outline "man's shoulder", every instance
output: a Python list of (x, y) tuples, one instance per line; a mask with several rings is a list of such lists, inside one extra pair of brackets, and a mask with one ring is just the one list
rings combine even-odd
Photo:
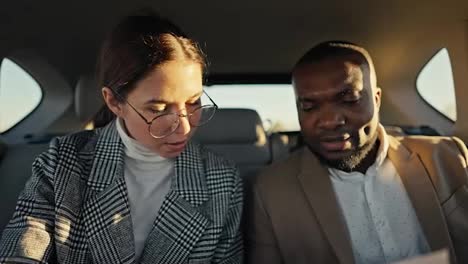
[(301, 170), (301, 166), (305, 149), (301, 148), (292, 153), (287, 159), (280, 161), (274, 163), (264, 168), (255, 176), (254, 181), (257, 185), (280, 185), (293, 179), (299, 174)]
[(396, 138), (410, 153), (415, 154), (422, 163), (434, 186), (440, 201), (445, 201), (455, 193), (462, 186), (467, 184), (468, 178), (467, 172), (468, 156), (468, 152), (463, 142), (459, 139), (455, 137), (423, 136), (412, 136), (406, 137)]
[(398, 141), (412, 152), (418, 152), (416, 153), (425, 152), (431, 152), (439, 150), (443, 153), (467, 153), (466, 146), (462, 140), (456, 137), (436, 136), (402, 136), (400, 137), (392, 137)]

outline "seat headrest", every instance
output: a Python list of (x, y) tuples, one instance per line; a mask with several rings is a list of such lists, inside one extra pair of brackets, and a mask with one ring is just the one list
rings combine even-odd
[(404, 131), (401, 127), (395, 126), (384, 126), (386, 133), (393, 136), (405, 136), (405, 132)]
[(86, 122), (91, 120), (101, 107), (104, 102), (102, 98), (101, 91), (98, 87), (97, 81), (95, 79), (93, 75), (84, 75), (80, 77), (75, 90), (75, 111), (77, 116), (81, 121)]
[(267, 138), (260, 117), (255, 110), (247, 109), (232, 109), (222, 108), (217, 110), (213, 119), (203, 126), (198, 128), (198, 129), (194, 136), (194, 139), (204, 144), (250, 144), (265, 145)]

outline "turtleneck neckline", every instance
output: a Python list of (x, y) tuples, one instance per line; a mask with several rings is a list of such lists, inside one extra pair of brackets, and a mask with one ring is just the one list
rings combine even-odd
[(116, 127), (119, 135), (124, 145), (124, 151), (127, 157), (137, 160), (145, 162), (161, 162), (169, 160), (152, 151), (146, 147), (136, 140), (129, 136), (124, 122), (121, 118), (117, 118), (116, 122)]

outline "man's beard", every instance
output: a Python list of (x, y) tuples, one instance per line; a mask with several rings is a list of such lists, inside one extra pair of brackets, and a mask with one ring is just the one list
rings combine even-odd
[(313, 151), (322, 163), (329, 167), (348, 172), (352, 171), (360, 165), (373, 149), (374, 147), (378, 147), (378, 144), (376, 144), (378, 137), (378, 133), (377, 130), (368, 143), (356, 149), (353, 153), (348, 156), (341, 159), (335, 159), (333, 160), (327, 159), (318, 153)]

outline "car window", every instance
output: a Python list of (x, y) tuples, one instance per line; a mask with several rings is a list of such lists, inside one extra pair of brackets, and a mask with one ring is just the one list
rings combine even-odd
[(457, 120), (456, 103), (455, 90), (452, 69), (448, 50), (445, 48), (437, 52), (423, 68), (417, 78), (416, 87), (417, 85), (417, 90), (422, 98), (435, 109), (453, 121)]
[(295, 102), (295, 96), (293, 88), (290, 84), (232, 84), (224, 85), (212, 85), (205, 88), (208, 93), (220, 108), (244, 108), (253, 109), (257, 111), (262, 119), (265, 129), (270, 132), (299, 131), (299, 126)]
[(2, 60), (0, 67), (0, 134), (5, 132), (17, 124), (32, 112), (34, 111), (41, 101), (42, 97), (42, 91), (39, 85), (25, 70), (8, 58)]

